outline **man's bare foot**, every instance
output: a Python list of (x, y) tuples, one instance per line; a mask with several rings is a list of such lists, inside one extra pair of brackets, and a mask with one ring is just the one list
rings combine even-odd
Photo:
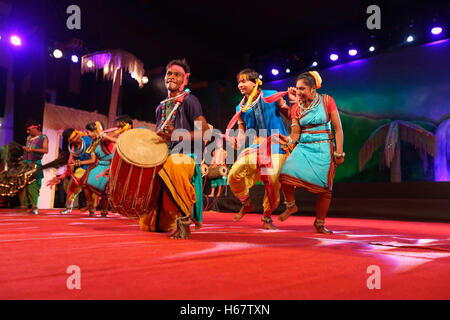
[(233, 221), (237, 222), (238, 221), (242, 218), (245, 214), (254, 210), (254, 206), (250, 203), (250, 204), (243, 206), (245, 205), (243, 205), (238, 213), (234, 216)]
[(204, 223), (193, 220), (195, 226), (195, 230), (198, 230), (202, 228), (203, 224)]
[(284, 221), (288, 219), (289, 216), (298, 211), (298, 208), (295, 204), (294, 206), (287, 208), (286, 209), (283, 213), (278, 216), (278, 220), (280, 221)]
[(191, 221), (189, 217), (181, 217), (176, 219), (176, 228), (170, 238), (173, 239), (180, 240), (187, 239), (189, 238), (191, 233), (190, 230), (190, 225)]

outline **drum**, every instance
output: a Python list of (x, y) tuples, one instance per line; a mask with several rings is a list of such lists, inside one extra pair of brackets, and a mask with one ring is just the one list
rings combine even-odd
[(162, 167), (168, 156), (168, 149), (166, 143), (158, 143), (159, 137), (153, 132), (146, 129), (138, 128), (126, 131), (121, 134), (116, 144), (116, 151), (111, 162), (109, 177), (109, 200), (113, 211), (129, 217), (139, 217), (149, 212), (154, 206), (161, 190), (160, 182), (156, 179), (156, 175)]
[(203, 177), (208, 174), (208, 165), (207, 165), (203, 163), (200, 165), (200, 169), (202, 177)]
[(225, 176), (227, 176), (228, 172), (228, 167), (225, 165), (217, 165), (213, 166), (214, 165), (210, 166), (208, 170), (207, 177), (209, 179), (216, 179)]

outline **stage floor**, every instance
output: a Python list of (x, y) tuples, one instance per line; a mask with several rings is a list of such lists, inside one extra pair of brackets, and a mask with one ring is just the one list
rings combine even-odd
[[(313, 217), (293, 216), (283, 223), (273, 218), (280, 230), (268, 231), (261, 229), (260, 214), (248, 214), (239, 222), (232, 222), (233, 213), (204, 212), (204, 228), (192, 232), (190, 240), (171, 240), (168, 233), (147, 233), (139, 230), (138, 222), (112, 213), (106, 218), (90, 218), (87, 213), (74, 212), (68, 215), (61, 215), (55, 210), (42, 210), (37, 216), (9, 209), (0, 209), (0, 299), (112, 299), (225, 300), (272, 299), (287, 300), (310, 299), (450, 299), (450, 224), (439, 223), (331, 218), (327, 219), (327, 226), (336, 232), (332, 235), (312, 234)], [(74, 278), (70, 266), (79, 266), (80, 289), (69, 289), (68, 285)], [(379, 284), (380, 288), (369, 289), (368, 284)], [(375, 279), (378, 266), (379, 283)]]

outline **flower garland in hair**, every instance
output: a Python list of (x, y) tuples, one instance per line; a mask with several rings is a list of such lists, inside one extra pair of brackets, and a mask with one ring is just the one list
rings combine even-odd
[(322, 79), (320, 75), (317, 71), (309, 71), (309, 75), (310, 74), (314, 77), (315, 81), (316, 89), (322, 88), (321, 87), (322, 83)]

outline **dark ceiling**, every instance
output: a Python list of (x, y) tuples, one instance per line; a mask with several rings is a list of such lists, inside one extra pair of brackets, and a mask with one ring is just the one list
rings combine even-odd
[[(429, 24), (433, 18), (441, 21), (447, 19), (449, 11), (448, 3), (435, 1), (359, 1), (355, 0), (337, 1), (232, 1), (216, 0), (200, 1), (186, 0), (182, 1), (164, 0), (156, 1), (146, 0), (134, 1), (38, 0), (32, 1), (14, 0), (0, 0), (11, 3), (14, 9), (9, 18), (24, 27), (31, 29), (42, 28), (49, 40), (65, 41), (74, 37), (81, 38), (90, 52), (111, 48), (122, 48), (134, 54), (143, 61), (147, 70), (164, 65), (173, 58), (184, 57), (190, 62), (194, 76), (202, 79), (223, 78), (245, 66), (259, 68), (263, 65), (277, 64), (296, 65), (303, 67), (313, 59), (327, 53), (332, 48), (344, 48), (350, 45), (365, 45), (372, 40), (387, 46), (401, 38), (409, 29)], [(81, 30), (74, 31), (66, 29), (66, 8), (74, 3), (81, 8)], [(367, 30), (367, 6), (377, 4), (381, 7), (382, 30)]]

